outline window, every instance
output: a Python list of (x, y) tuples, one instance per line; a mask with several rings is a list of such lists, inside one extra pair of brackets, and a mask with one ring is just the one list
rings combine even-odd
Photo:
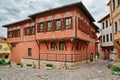
[(59, 41), (59, 50), (65, 50), (65, 44), (62, 40), (60, 43)]
[(7, 41), (7, 38), (1, 38), (2, 41)]
[(104, 23), (102, 25), (104, 30)]
[(115, 34), (117, 31), (117, 22), (115, 22)]
[(28, 56), (32, 56), (32, 48), (28, 48)]
[(110, 41), (112, 41), (112, 33), (110, 33)]
[(61, 20), (56, 20), (56, 30), (61, 30), (61, 26), (62, 28), (61, 24)]
[(107, 33), (106, 37), (106, 41), (109, 42), (109, 35)]
[(118, 0), (118, 6), (120, 6), (120, 0)]
[(105, 42), (105, 35), (103, 35), (103, 42)]
[(8, 38), (16, 37), (20, 37), (20, 29), (16, 29), (18, 30), (9, 31), (8, 34)]
[(38, 32), (44, 32), (44, 23), (40, 23), (39, 25), (38, 23)]
[(115, 0), (113, 0), (113, 5), (112, 6), (114, 11), (115, 9)]
[(31, 30), (32, 31), (31, 35), (34, 35), (35, 33), (35, 27), (33, 26), (32, 25)]
[(35, 26), (30, 26), (32, 27), (28, 27), (24, 29), (25, 31), (25, 35), (34, 35), (35, 33)]
[(51, 42), (50, 50), (51, 48), (51, 50), (55, 50), (56, 45), (55, 42)]
[(2, 45), (0, 45), (0, 50), (2, 50)]
[(52, 21), (50, 21), (47, 23), (47, 27), (48, 31), (52, 31)]
[(106, 20), (106, 29), (108, 26), (108, 20)]
[(72, 18), (67, 18), (65, 19), (66, 29), (71, 29), (72, 27)]

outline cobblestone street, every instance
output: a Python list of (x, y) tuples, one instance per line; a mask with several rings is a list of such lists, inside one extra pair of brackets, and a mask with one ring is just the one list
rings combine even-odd
[(96, 62), (94, 62), (80, 66), (78, 69), (66, 70), (61, 70), (55, 69), (51, 70), (39, 69), (32, 69), (16, 68), (9, 68), (8, 66), (0, 67), (0, 80), (120, 80), (120, 76), (118, 75), (113, 75), (109, 69), (107, 67), (107, 61), (104, 61), (100, 60)]

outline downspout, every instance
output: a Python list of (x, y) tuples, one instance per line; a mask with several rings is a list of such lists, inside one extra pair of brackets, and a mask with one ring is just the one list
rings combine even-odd
[(39, 55), (38, 60), (38, 69), (40, 69), (40, 43), (37, 39), (36, 42), (38, 46), (39, 49), (38, 50), (39, 54), (38, 57)]
[(9, 43), (7, 43), (10, 49), (10, 53), (11, 52), (9, 56), (10, 64), (10, 69), (12, 67), (11, 60), (11, 59), (12, 47)]

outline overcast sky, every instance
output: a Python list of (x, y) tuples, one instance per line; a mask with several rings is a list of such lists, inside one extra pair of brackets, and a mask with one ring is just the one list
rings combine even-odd
[[(6, 36), (7, 34), (6, 29), (1, 27), (3, 26), (2, 25), (8, 24), (9, 23), (14, 22), (27, 18), (28, 15), (41, 11), (46, 10), (50, 8), (53, 8), (67, 4), (74, 3), (74, 2), (78, 2), (81, 0), (0, 0), (0, 36)], [(109, 7), (105, 5), (110, 1), (108, 0), (82, 0), (83, 4), (85, 5), (88, 10), (92, 15), (95, 19), (97, 21), (109, 13)]]

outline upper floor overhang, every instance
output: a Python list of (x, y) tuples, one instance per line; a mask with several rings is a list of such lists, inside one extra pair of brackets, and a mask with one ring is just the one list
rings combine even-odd
[(77, 2), (75, 3), (74, 3), (66, 5), (59, 7), (47, 10), (33, 14), (29, 15), (29, 17), (33, 18), (38, 15), (39, 15), (53, 11), (55, 11), (61, 9), (62, 9), (73, 6), (74, 8), (74, 6), (79, 8), (88, 18), (90, 21), (91, 22), (95, 22), (95, 20), (86, 8), (83, 4), (82, 2)]

